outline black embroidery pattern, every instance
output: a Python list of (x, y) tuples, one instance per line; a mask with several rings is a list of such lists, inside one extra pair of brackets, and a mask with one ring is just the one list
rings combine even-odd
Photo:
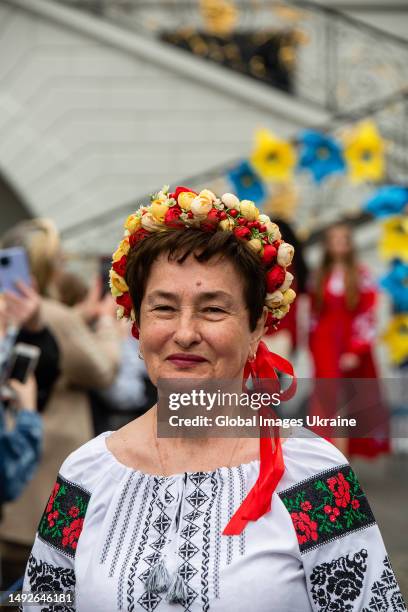
[[(29, 580), (30, 588), (31, 592), (50, 592), (73, 591), (75, 587), (75, 575), (74, 570), (67, 568), (57, 567), (37, 559), (30, 553), (27, 568), (27, 576)], [(74, 607), (63, 605), (52, 605), (52, 607), (41, 608), (41, 612), (74, 612)]]
[(365, 528), (376, 523), (375, 519), (365, 495), (360, 486), (357, 478), (350, 466), (346, 464), (320, 473), (286, 490), (280, 492), (279, 496), (288, 510), (296, 532), (300, 550), (302, 554), (321, 545), (344, 536), (351, 532)]
[(366, 550), (362, 549), (350, 558), (350, 555), (343, 556), (330, 562), (315, 566), (310, 577), (310, 582), (312, 586), (311, 593), (313, 600), (318, 607), (318, 612), (352, 612), (355, 610), (354, 603), (359, 596), (363, 587), (364, 577), (367, 570), (367, 561), (368, 554)]
[[(240, 486), (240, 503), (241, 505), (246, 495), (244, 472), (242, 466), (238, 466), (238, 471)], [(245, 554), (245, 529), (239, 536), (239, 551), (241, 556)]]
[(84, 520), (91, 494), (80, 486), (65, 479), (59, 474), (56, 481), (39, 524), (38, 531), (39, 537), (45, 542), (70, 557), (74, 557), (79, 539), (83, 526)]
[[(171, 525), (171, 519), (165, 511), (166, 507), (158, 496), (155, 503), (159, 510), (158, 516), (150, 523), (158, 534), (158, 538), (153, 541), (148, 547), (152, 549), (151, 553), (143, 557), (143, 561), (149, 566), (138, 577), (144, 585), (150, 573), (152, 568), (159, 560), (161, 551), (165, 545), (167, 539), (166, 535)], [(142, 607), (150, 612), (155, 609), (162, 598), (159, 594), (143, 593), (138, 602)], [(170, 482), (166, 487), (164, 493), (164, 498), (167, 504), (171, 504), (175, 496), (171, 493), (170, 489), (174, 482)], [(159, 478), (159, 487), (165, 482), (165, 478)]]
[(113, 519), (110, 527), (108, 533), (102, 552), (100, 560), (100, 564), (103, 564), (106, 560), (109, 550), (113, 540), (114, 535), (123, 507), (125, 499), (127, 495), (129, 489), (135, 477), (135, 472), (132, 472), (128, 477), (121, 493), (118, 505), (115, 511)]
[(221, 558), (221, 537), (222, 539), (221, 531), (222, 511), (223, 507), (222, 503), (223, 499), (223, 492), (225, 484), (222, 474), (220, 469), (216, 471), (220, 482), (220, 490), (217, 502), (215, 522), (216, 524), (215, 532), (214, 555), (214, 572), (213, 577), (214, 593), (214, 597), (219, 599), (220, 595), (219, 581)]
[[(160, 479), (155, 476), (151, 501), (150, 502), (141, 538), (137, 552), (132, 562), (130, 569), (127, 583), (128, 585), (127, 592), (128, 612), (133, 612), (135, 608), (134, 599), (134, 594), (135, 576), (139, 560), (145, 548), (148, 538), (148, 534), (153, 512), (154, 505), (158, 494), (160, 483)], [(144, 594), (139, 598), (138, 602), (145, 610), (153, 610), (157, 606), (161, 599), (161, 596), (157, 594), (142, 593)]]
[[(232, 468), (228, 468), (228, 519), (232, 518), (234, 507), (234, 480)], [(229, 565), (232, 563), (233, 552), (234, 540), (234, 536), (226, 536), (227, 540), (227, 559), (226, 564)]]
[(191, 605), (199, 594), (193, 589), (189, 583), (197, 572), (193, 565), (189, 564), (190, 559), (198, 553), (199, 549), (193, 542), (192, 538), (199, 532), (200, 528), (197, 523), (199, 518), (205, 513), (200, 509), (209, 499), (208, 495), (201, 489), (201, 485), (211, 476), (207, 473), (203, 472), (196, 472), (188, 475), (189, 481), (194, 484), (195, 488), (185, 499), (193, 509), (182, 517), (187, 523), (180, 532), (180, 536), (185, 540), (178, 550), (178, 554), (184, 562), (179, 569), (179, 573), (183, 578), (187, 586), (187, 590), (188, 594), (184, 606), (185, 611), (189, 610)]
[(133, 511), (137, 497), (138, 492), (143, 481), (145, 477), (141, 475), (133, 488), (131, 495), (124, 518), (120, 532), (116, 548), (113, 557), (109, 573), (109, 577), (112, 577), (114, 574), (121, 550), (123, 545), (130, 521), (133, 514)]
[(124, 585), (126, 570), (131, 559), (131, 555), (135, 546), (141, 526), (142, 520), (146, 509), (150, 487), (150, 480), (146, 477), (140, 508), (137, 515), (132, 535), (120, 572), (118, 584), (118, 591), (117, 604), (118, 610), (121, 610), (123, 606), (123, 598), (125, 587)]
[(203, 612), (209, 612), (208, 582), (208, 571), (210, 551), (210, 537), (211, 511), (217, 494), (218, 484), (217, 480), (213, 472), (211, 476), (212, 494), (211, 500), (206, 511), (203, 526), (203, 554), (201, 578), (201, 596), (203, 604)]
[(379, 579), (374, 582), (371, 588), (371, 594), (372, 596), (367, 606), (361, 612), (406, 612), (407, 609), (405, 604), (388, 557), (387, 555), (383, 560), (384, 569)]

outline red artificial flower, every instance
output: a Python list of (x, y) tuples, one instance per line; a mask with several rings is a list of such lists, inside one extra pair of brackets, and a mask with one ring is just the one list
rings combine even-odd
[(219, 218), (220, 220), (224, 220), (227, 219), (228, 216), (226, 212), (224, 211), (220, 211)]
[(357, 499), (353, 499), (351, 503), (352, 508), (354, 509), (358, 509), (360, 507), (360, 503)]
[(169, 207), (165, 215), (164, 220), (165, 225), (169, 227), (177, 229), (179, 228), (183, 228), (184, 226), (183, 222), (179, 218), (182, 212), (183, 212), (180, 206), (177, 203), (177, 205)]
[(277, 254), (277, 250), (276, 249), (273, 245), (267, 244), (264, 246), (263, 253), (261, 259), (264, 264), (269, 267), (271, 264), (275, 262)]
[(138, 326), (136, 322), (133, 322), (131, 330), (131, 332), (134, 338), (139, 339), (139, 330)]
[(80, 518), (81, 519), (76, 519), (68, 526), (64, 527), (63, 532), (62, 544), (65, 549), (69, 544), (72, 549), (76, 549), (79, 537), (81, 533), (83, 527), (84, 519)]
[(120, 276), (124, 278), (126, 270), (127, 258), (124, 254), (119, 261), (113, 262), (112, 266), (113, 270)]
[(243, 218), (245, 217), (241, 217), (237, 219), (237, 221), (238, 225), (242, 226), (246, 226), (248, 223), (247, 219)]
[(127, 318), (130, 314), (131, 310), (133, 306), (131, 298), (129, 292), (125, 292), (123, 295), (116, 297), (116, 303), (124, 308), (125, 312), (125, 315)]
[(267, 332), (268, 334), (272, 333), (275, 327), (275, 325), (279, 323), (279, 320), (274, 317), (273, 316), (271, 312), (268, 312), (266, 320), (265, 325), (268, 331)]
[(266, 232), (267, 230), (267, 229), (266, 225), (260, 225), (259, 227), (259, 231), (262, 233)]
[(74, 506), (72, 506), (69, 510), (68, 514), (74, 518), (76, 518), (78, 516), (80, 511), (78, 507)]
[(267, 291), (271, 293), (278, 289), (284, 281), (286, 273), (284, 268), (276, 264), (266, 275), (266, 279)]
[(291, 515), (292, 519), (297, 535), (298, 540), (301, 545), (311, 540), (316, 541), (318, 540), (317, 523), (310, 518), (309, 515), (303, 512), (292, 512)]
[(229, 209), (229, 212), (230, 216), (235, 217), (237, 217), (239, 213), (237, 209), (231, 208), (233, 209)]
[(251, 234), (250, 229), (249, 231), (248, 227), (241, 226), (236, 228), (233, 231), (235, 236), (238, 238), (244, 239), (250, 236)]
[(336, 477), (332, 477), (327, 480), (328, 485), (334, 496), (335, 497), (336, 505), (340, 507), (346, 508), (350, 501), (350, 485), (345, 479), (343, 473), (339, 472)]
[(185, 192), (190, 192), (196, 194), (194, 195), (198, 195), (196, 192), (191, 189), (187, 187), (181, 186), (177, 186), (174, 192), (170, 194), (169, 193), (169, 198), (172, 198), (178, 201), (178, 197), (180, 193)]
[(220, 211), (215, 208), (212, 208), (207, 215), (206, 220), (206, 222), (217, 224), (219, 222), (220, 216)]
[(306, 512), (312, 509), (312, 505), (309, 501), (305, 501), (301, 503), (301, 508)]
[(216, 230), (217, 229), (215, 224), (210, 222), (201, 222), (200, 225), (200, 229), (202, 229), (204, 231), (211, 232), (215, 232)]
[(60, 488), (60, 484), (59, 483), (55, 483), (53, 490), (50, 496), (49, 500), (47, 504), (46, 513), (47, 513), (51, 512), (55, 499), (56, 496)]
[(282, 244), (284, 242), (281, 238), (280, 240), (276, 240), (273, 242), (273, 246), (278, 250), (281, 243)]
[(132, 248), (141, 240), (149, 236), (150, 232), (143, 228), (141, 228), (129, 236), (129, 243), (131, 248)]

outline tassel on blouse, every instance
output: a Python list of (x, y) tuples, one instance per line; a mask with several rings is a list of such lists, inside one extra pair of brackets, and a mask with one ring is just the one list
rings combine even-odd
[(146, 591), (150, 593), (159, 593), (167, 591), (170, 585), (170, 575), (167, 569), (163, 558), (161, 558), (153, 567), (148, 577), (145, 582)]
[(170, 587), (166, 596), (166, 600), (170, 603), (175, 603), (186, 604), (188, 600), (188, 589), (186, 584), (184, 580), (177, 570)]

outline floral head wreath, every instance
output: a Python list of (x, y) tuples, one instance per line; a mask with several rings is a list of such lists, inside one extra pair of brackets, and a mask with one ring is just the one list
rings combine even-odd
[(239, 238), (246, 241), (248, 246), (255, 251), (266, 268), (266, 278), (267, 292), (265, 304), (268, 310), (266, 325), (270, 332), (287, 313), (296, 296), (294, 290), (290, 288), (294, 276), (286, 268), (291, 264), (294, 253), (293, 246), (283, 241), (278, 227), (266, 214), (262, 214), (251, 200), (240, 200), (231, 193), (226, 193), (219, 198), (207, 188), (198, 193), (188, 188), (180, 186), (171, 194), (166, 187), (151, 197), (151, 205), (141, 207), (128, 217), (124, 225), (125, 235), (114, 254), (110, 277), (111, 290), (118, 306), (117, 313), (118, 318), (128, 318), (133, 321), (132, 332), (137, 339), (139, 334), (128, 286), (124, 278), (128, 254), (137, 243), (152, 233), (177, 229), (199, 228), (206, 232), (231, 231)]

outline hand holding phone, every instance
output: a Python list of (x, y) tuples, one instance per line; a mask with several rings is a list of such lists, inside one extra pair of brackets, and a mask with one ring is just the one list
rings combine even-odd
[(17, 285), (18, 282), (22, 282), (27, 286), (31, 286), (31, 278), (28, 258), (25, 249), (18, 247), (13, 247), (6, 249), (0, 249), (0, 293), (9, 292), (19, 295), (21, 295)]

